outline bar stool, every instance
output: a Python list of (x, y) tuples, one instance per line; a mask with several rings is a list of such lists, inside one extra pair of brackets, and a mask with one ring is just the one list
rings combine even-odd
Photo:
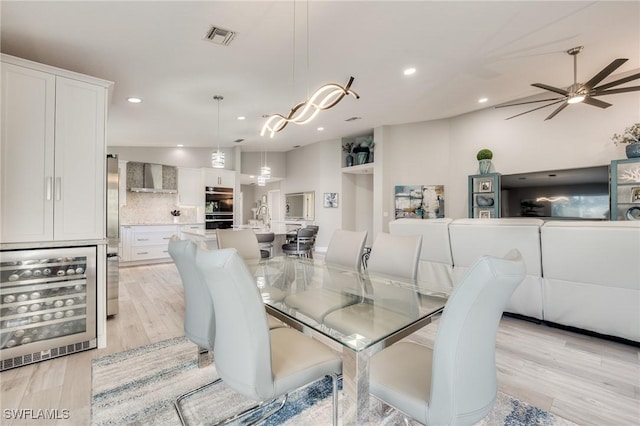
[(256, 235), (259, 245), (262, 259), (269, 258), (273, 258), (273, 244), (275, 239), (275, 235), (272, 231), (268, 233), (257, 233)]
[(313, 257), (311, 253), (315, 234), (315, 229), (301, 228), (297, 230), (295, 242), (286, 243), (282, 245), (282, 251), (285, 255), (303, 257), (308, 258)]

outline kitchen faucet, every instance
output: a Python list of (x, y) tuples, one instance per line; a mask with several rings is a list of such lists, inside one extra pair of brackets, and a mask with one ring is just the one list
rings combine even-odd
[(270, 225), (270, 219), (268, 205), (264, 203), (261, 203), (261, 204), (256, 212), (256, 217), (255, 215), (256, 220), (261, 220), (265, 226), (269, 227)]

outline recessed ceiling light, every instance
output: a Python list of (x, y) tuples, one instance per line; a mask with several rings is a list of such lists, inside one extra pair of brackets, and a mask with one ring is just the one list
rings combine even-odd
[(127, 98), (127, 101), (131, 103), (141, 103), (142, 101), (142, 99), (134, 97), (131, 97)]
[(403, 71), (403, 74), (407, 76), (410, 75), (412, 75), (416, 73), (416, 68), (410, 67), (412, 68), (408, 68)]
[(488, 100), (488, 98), (484, 97), (477, 100), (479, 101), (477, 102), (482, 103), (486, 103)]
[(238, 115), (237, 120), (244, 120), (247, 118), (244, 116), (239, 116)]
[(318, 127), (317, 130), (319, 131), (323, 131), (324, 129), (324, 127)]
[(251, 179), (255, 178), (255, 175), (249, 175), (250, 180)]
[(182, 147), (185, 145), (181, 144), (177, 144), (177, 147)]

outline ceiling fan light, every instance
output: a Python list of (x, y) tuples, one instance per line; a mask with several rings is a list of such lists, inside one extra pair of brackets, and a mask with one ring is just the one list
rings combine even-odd
[(581, 94), (573, 94), (572, 96), (571, 94), (567, 100), (567, 102), (570, 104), (574, 104), (582, 102), (585, 100), (585, 96)]

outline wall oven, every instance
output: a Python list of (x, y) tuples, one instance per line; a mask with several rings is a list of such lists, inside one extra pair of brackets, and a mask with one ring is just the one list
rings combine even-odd
[(205, 187), (205, 225), (206, 229), (224, 229), (231, 228), (234, 222), (233, 199), (233, 188), (215, 187)]

